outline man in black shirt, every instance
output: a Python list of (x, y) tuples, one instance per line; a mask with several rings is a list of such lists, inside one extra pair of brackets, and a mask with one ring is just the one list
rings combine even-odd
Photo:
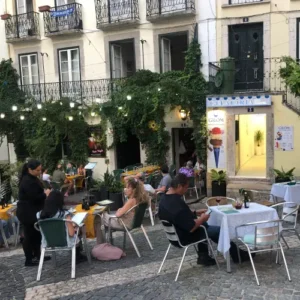
[[(220, 227), (214, 226), (210, 226), (205, 222), (209, 219), (209, 215), (205, 213), (207, 209), (204, 209), (192, 212), (182, 197), (189, 187), (189, 181), (186, 175), (182, 174), (178, 174), (172, 181), (169, 191), (161, 198), (159, 206), (159, 218), (170, 222), (175, 226), (177, 234), (182, 245), (185, 245), (196, 242), (202, 239), (206, 238), (203, 228), (200, 228), (201, 225), (205, 226), (209, 237), (215, 242), (217, 243), (219, 238)], [(207, 244), (201, 243), (198, 246), (198, 259), (196, 263), (206, 265), (213, 265), (217, 262), (208, 255), (208, 249)]]

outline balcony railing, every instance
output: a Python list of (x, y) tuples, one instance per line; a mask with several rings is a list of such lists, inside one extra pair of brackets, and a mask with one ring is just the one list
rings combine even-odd
[(79, 31), (83, 28), (82, 21), (82, 5), (77, 3), (70, 4), (53, 7), (48, 11), (43, 13), (44, 18), (44, 22), (45, 34), (47, 36), (51, 35), (64, 33), (69, 32)]
[(185, 12), (190, 12), (194, 13), (195, 11), (195, 4), (194, 0), (147, 0), (147, 18), (156, 17), (162, 15), (167, 15), (175, 13), (177, 13), (181, 14)]
[[(251, 92), (260, 92), (281, 93), (285, 94), (287, 90), (284, 80), (280, 77), (279, 70), (286, 65), (281, 58), (266, 58), (259, 63), (255, 60), (251, 59), (247, 59), (239, 61), (235, 60), (235, 68), (233, 77), (234, 85), (234, 93)], [(209, 80), (210, 94), (221, 94), (225, 84), (227, 84), (225, 78), (228, 77), (230, 70), (226, 70), (219, 61), (213, 63), (209, 63)]]
[(231, 5), (234, 4), (232, 5), (237, 4), (246, 4), (253, 3), (262, 2), (265, 0), (229, 0), (229, 4)]
[(30, 39), (36, 37), (36, 38), (40, 36), (39, 21), (39, 13), (34, 12), (30, 12), (28, 13), (17, 15), (15, 15), (5, 21), (5, 26), (6, 38), (8, 41), (22, 39)]
[(65, 82), (59, 82), (24, 85), (20, 86), (20, 87), (28, 98), (32, 99), (38, 102), (58, 101), (63, 98), (68, 98), (74, 102), (81, 103), (90, 104), (94, 102), (99, 103), (103, 103), (109, 100), (111, 96), (112, 91), (116, 90), (115, 81), (110, 79), (100, 79), (98, 80), (75, 81)]
[(96, 0), (95, 8), (96, 10), (97, 28), (100, 29), (109, 24), (114, 24), (131, 22), (138, 21), (139, 19), (138, 0)]

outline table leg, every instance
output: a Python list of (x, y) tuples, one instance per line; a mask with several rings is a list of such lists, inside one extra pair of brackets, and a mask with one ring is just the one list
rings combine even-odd
[(226, 254), (226, 258), (227, 270), (228, 273), (231, 273), (231, 268), (230, 257), (230, 253), (229, 250)]
[(86, 228), (84, 224), (81, 228), (82, 235), (83, 241), (83, 243), (85, 250), (88, 260), (89, 264), (91, 264), (91, 257), (90, 252), (88, 248), (86, 236)]

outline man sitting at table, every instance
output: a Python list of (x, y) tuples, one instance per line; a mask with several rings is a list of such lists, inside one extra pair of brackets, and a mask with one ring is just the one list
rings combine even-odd
[(171, 177), (169, 173), (169, 167), (167, 165), (163, 165), (161, 168), (161, 172), (163, 177), (160, 182), (157, 189), (155, 190), (157, 194), (158, 193), (163, 193), (167, 192), (171, 183), (172, 178)]
[(65, 175), (65, 174), (62, 170), (62, 165), (60, 164), (58, 164), (56, 169), (53, 174), (52, 179), (55, 182), (59, 183), (62, 189), (67, 188), (67, 190), (64, 196), (67, 197), (68, 197), (70, 192), (73, 188), (73, 182), (68, 180)]

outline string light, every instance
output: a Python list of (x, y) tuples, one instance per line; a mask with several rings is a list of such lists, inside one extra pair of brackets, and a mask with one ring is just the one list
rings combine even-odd
[(42, 109), (42, 105), (41, 104), (37, 104), (37, 108), (40, 109)]
[(24, 120), (25, 118), (22, 114), (20, 117), (20, 120)]
[(43, 117), (42, 120), (45, 121), (47, 120), (46, 117)]
[(127, 95), (127, 100), (131, 100), (132, 99), (131, 95)]
[(91, 112), (91, 116), (94, 117), (95, 116), (95, 112)]
[(63, 104), (61, 101), (60, 103), (61, 107)]
[(121, 110), (124, 108), (121, 106), (119, 106), (118, 109)]
[(73, 121), (73, 116), (70, 116), (68, 117), (69, 121)]
[(70, 102), (70, 107), (73, 108), (75, 107), (75, 103), (74, 102)]
[(12, 110), (15, 111), (17, 111), (18, 107), (17, 109), (17, 106), (13, 105), (15, 106), (12, 106)]
[(101, 103), (101, 99), (99, 98), (97, 98), (95, 99), (96, 103)]
[(80, 115), (83, 113), (80, 111), (77, 113)]
[(161, 88), (158, 88), (158, 92), (162, 91), (161, 90)]
[(3, 113), (1, 113), (0, 116), (1, 119), (5, 118), (5, 114)]

